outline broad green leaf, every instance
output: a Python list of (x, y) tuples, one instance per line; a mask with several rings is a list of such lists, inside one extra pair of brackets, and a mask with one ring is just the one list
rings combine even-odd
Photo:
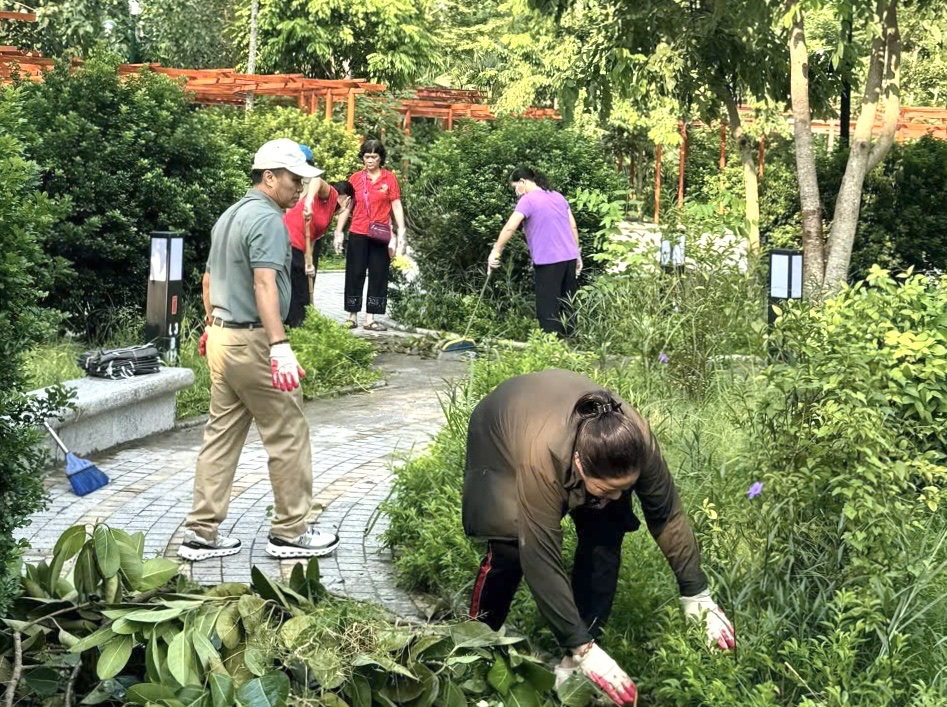
[(456, 684), (450, 681), (446, 681), (442, 693), (442, 698), (440, 704), (444, 707), (466, 707), (467, 703), (466, 697), (460, 687)]
[(315, 620), (315, 616), (307, 615), (293, 617), (284, 623), (279, 631), (279, 636), (281, 644), (286, 648), (291, 650), (300, 644), (304, 634), (311, 629)]
[(113, 632), (120, 635), (132, 635), (139, 631), (146, 626), (150, 627), (150, 626), (135, 622), (134, 622), (124, 617), (113, 622), (111, 625)]
[(490, 685), (501, 694), (506, 695), (515, 683), (515, 678), (506, 661), (503, 657), (498, 657), (487, 675), (487, 680)]
[(83, 525), (77, 525), (66, 530), (57, 541), (54, 547), (53, 554), (62, 554), (65, 560), (73, 558), (81, 549), (87, 539), (86, 527)]
[(508, 707), (541, 707), (541, 702), (538, 691), (528, 683), (521, 683), (514, 686), (511, 690), (508, 696), (504, 697), (504, 704)]
[(116, 529), (111, 530), (113, 538), (118, 545), (120, 558), (120, 568), (134, 588), (138, 588), (141, 582), (143, 567), (142, 559), (138, 549), (137, 541), (123, 531)]
[(226, 582), (215, 586), (208, 590), (204, 595), (208, 597), (226, 597), (246, 595), (251, 591), (246, 584), (231, 582)]
[(143, 564), (141, 580), (138, 588), (144, 591), (156, 589), (164, 585), (178, 573), (179, 569), (178, 564), (165, 558), (151, 558)]
[(23, 673), (23, 679), (31, 691), (40, 696), (47, 697), (55, 694), (59, 691), (60, 683), (60, 677), (58, 672), (48, 667), (42, 666), (37, 668), (29, 669)]
[(293, 568), (291, 573), (289, 585), (295, 591), (303, 595), (307, 594), (309, 589), (302, 563), (297, 563)]
[(195, 631), (200, 633), (209, 638), (213, 634), (217, 619), (223, 608), (222, 606), (209, 606), (201, 610), (197, 615), (193, 622), (193, 627)]
[(256, 676), (261, 677), (265, 675), (272, 662), (268, 657), (262, 648), (250, 644), (244, 654), (244, 659), (247, 669)]
[(84, 526), (73, 526), (62, 534), (55, 545), (47, 579), (46, 589), (52, 594), (56, 594), (56, 590), (61, 574), (64, 563), (79, 553), (86, 541), (86, 532)]
[(193, 629), (190, 633), (194, 649), (202, 666), (208, 671), (221, 663), (221, 658), (218, 652), (209, 639), (205, 634)]
[(372, 689), (368, 679), (361, 675), (354, 674), (345, 689), (345, 693), (352, 707), (371, 707), (372, 703)]
[(528, 682), (536, 690), (540, 693), (548, 692), (554, 688), (555, 680), (555, 674), (542, 665), (526, 659), (518, 671)]
[(516, 644), (524, 639), (501, 636), (485, 624), (479, 621), (469, 621), (451, 627), (450, 633), (456, 648), (472, 648)]
[(446, 656), (448, 652), (447, 639), (441, 635), (429, 635), (418, 638), (412, 645), (409, 650), (409, 657), (412, 663), (419, 660), (423, 657), (426, 658), (437, 657), (441, 658)]
[(269, 578), (261, 572), (255, 565), (251, 570), (252, 585), (257, 592), (263, 599), (273, 601), (283, 607), (288, 609), (289, 605), (282, 590)]
[(167, 608), (163, 609), (140, 609), (126, 614), (123, 618), (129, 621), (134, 621), (140, 623), (158, 623), (171, 620), (179, 617), (185, 611), (179, 608)]
[(211, 673), (209, 678), (213, 707), (232, 707), (234, 704), (234, 682), (232, 676), (225, 674)]
[(190, 632), (181, 630), (172, 640), (169, 646), (167, 660), (168, 670), (181, 686), (201, 683), (193, 667), (194, 652), (189, 639)]
[(70, 648), (70, 652), (79, 653), (103, 645), (115, 637), (116, 634), (108, 627), (104, 627), (80, 639), (75, 645)]
[(146, 647), (145, 658), (146, 671), (149, 679), (153, 682), (160, 683), (165, 681), (168, 676), (167, 671), (167, 647), (157, 634), (153, 633)]
[(576, 673), (556, 689), (557, 696), (564, 707), (584, 707), (589, 704), (594, 697), (598, 694), (594, 685), (584, 675)]
[(412, 634), (409, 630), (393, 627), (386, 628), (379, 632), (377, 638), (377, 646), (378, 650), (388, 652), (395, 653), (400, 651), (410, 643), (412, 639)]
[(202, 686), (196, 685), (189, 685), (183, 687), (176, 692), (175, 698), (187, 707), (198, 707), (210, 699), (209, 695)]
[(70, 649), (79, 643), (79, 638), (71, 633), (62, 628), (59, 629), (58, 639), (61, 645), (67, 649)]
[(99, 578), (94, 566), (94, 559), (93, 540), (88, 540), (79, 553), (73, 571), (73, 583), (80, 597), (84, 598), (96, 592), (99, 582)]
[(274, 672), (247, 682), (237, 690), (237, 699), (243, 707), (284, 707), (289, 694), (290, 686), (289, 678), (284, 674)]
[(118, 545), (107, 526), (97, 525), (93, 532), (93, 538), (96, 560), (103, 577), (107, 579), (113, 577), (118, 573), (120, 566), (120, 554)]
[(390, 673), (395, 673), (412, 679), (416, 679), (414, 675), (405, 667), (397, 663), (386, 656), (376, 655), (370, 656), (366, 654), (359, 654), (352, 663), (355, 667), (364, 666), (377, 666)]
[(103, 681), (114, 677), (122, 671), (130, 658), (135, 643), (133, 637), (128, 635), (117, 636), (102, 649), (96, 668), (97, 675)]
[(125, 699), (127, 703), (138, 705), (147, 705), (150, 703), (168, 699), (172, 700), (176, 698), (175, 692), (170, 688), (164, 685), (151, 683), (138, 683), (128, 688)]
[(216, 623), (215, 630), (224, 646), (230, 649), (234, 648), (240, 643), (242, 632), (239, 623), (240, 616), (238, 608), (236, 604), (230, 604), (221, 611)]

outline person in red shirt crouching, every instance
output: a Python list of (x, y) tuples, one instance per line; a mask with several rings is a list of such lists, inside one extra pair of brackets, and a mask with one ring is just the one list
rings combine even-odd
[[(308, 276), (315, 276), (322, 243), (321, 238), (326, 232), (335, 213), (348, 213), (355, 192), (348, 180), (330, 183), (318, 176), (311, 179), (305, 194), (296, 204), (284, 214), (284, 222), (289, 232), (292, 249), (291, 280), (291, 303), (285, 325), (298, 328), (304, 320), (309, 302)], [(313, 268), (307, 272), (305, 264), (306, 237), (305, 233), (308, 220), (308, 236), (313, 244)], [(303, 149), (311, 165), (311, 150)]]

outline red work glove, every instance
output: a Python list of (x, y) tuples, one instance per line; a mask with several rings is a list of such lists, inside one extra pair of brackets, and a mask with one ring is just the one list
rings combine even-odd
[(733, 625), (724, 613), (711, 597), (710, 592), (706, 590), (698, 594), (690, 597), (681, 597), (682, 605), (686, 616), (690, 619), (704, 624), (708, 645), (715, 645), (722, 650), (730, 650), (735, 648), (735, 633)]
[(573, 660), (580, 670), (612, 699), (615, 704), (620, 706), (637, 704), (637, 689), (635, 684), (632, 680), (607, 653), (593, 642), (583, 653), (573, 655)]
[(199, 340), (198, 351), (200, 357), (206, 357), (207, 353), (206, 349), (207, 345), (208, 336), (209, 332), (205, 329), (201, 336)]
[(304, 378), (306, 374), (303, 368), (299, 365), (295, 355), (292, 350), (289, 343), (279, 343), (271, 346), (270, 353), (271, 371), (273, 387), (283, 391), (291, 391), (300, 386), (300, 378)]

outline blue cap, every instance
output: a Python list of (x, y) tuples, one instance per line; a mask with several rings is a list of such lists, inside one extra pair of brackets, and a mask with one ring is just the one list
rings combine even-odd
[(308, 145), (302, 144), (300, 142), (299, 147), (303, 153), (307, 162), (312, 163), (314, 159), (312, 151)]

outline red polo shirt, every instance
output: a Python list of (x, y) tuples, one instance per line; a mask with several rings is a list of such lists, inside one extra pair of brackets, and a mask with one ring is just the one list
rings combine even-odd
[[(324, 235), (333, 217), (338, 201), (338, 192), (330, 186), (330, 195), (323, 201), (317, 194), (313, 200), (309, 236), (312, 241), (318, 240)], [(300, 198), (296, 205), (284, 214), (284, 223), (289, 231), (292, 248), (305, 252), (304, 219), (303, 215), (304, 203), (304, 198)]]
[[(355, 173), (348, 179), (355, 191), (354, 200), (354, 210), (350, 224), (350, 232), (364, 235), (368, 233), (370, 223), (389, 223), (391, 216), (391, 202), (401, 199), (399, 184), (394, 174), (388, 170), (382, 169), (377, 180), (373, 182), (368, 178), (365, 169)], [(367, 204), (366, 201), (366, 182), (367, 184)]]

